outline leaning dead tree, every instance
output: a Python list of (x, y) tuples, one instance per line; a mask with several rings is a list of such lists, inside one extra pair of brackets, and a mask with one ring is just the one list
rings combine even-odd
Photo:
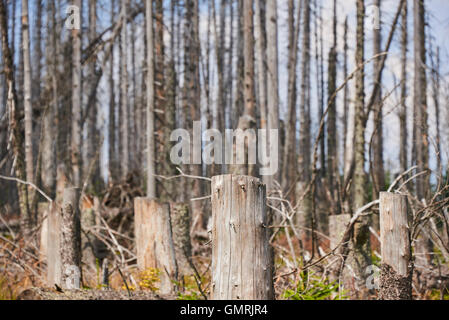
[(212, 182), (212, 275), (211, 298), (216, 300), (231, 299), (240, 300), (257, 299), (266, 300), (274, 298), (272, 257), (267, 226), (268, 222), (266, 202), (266, 187), (257, 178), (246, 176), (230, 175), (214, 176)]

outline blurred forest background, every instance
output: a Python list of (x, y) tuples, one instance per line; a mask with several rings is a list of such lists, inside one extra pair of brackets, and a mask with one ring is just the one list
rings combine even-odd
[[(170, 135), (177, 127), (193, 131), (193, 121), (201, 121), (203, 129), (279, 129), (279, 171), (274, 175), (260, 177), (266, 185), (272, 225), (271, 243), (274, 250), (276, 297), (282, 299), (375, 298), (376, 292), (365, 285), (370, 274), (365, 269), (380, 262), (378, 193), (388, 190), (408, 196), (414, 260), (413, 297), (421, 299), (449, 298), (449, 189), (448, 179), (449, 149), (449, 97), (448, 56), (449, 3), (442, 0), (211, 0), (96, 0), (0, 0), (0, 298), (14, 298), (23, 287), (43, 286), (46, 264), (39, 255), (43, 219), (41, 203), (60, 199), (63, 188), (69, 184), (82, 188), (81, 211), (93, 210), (97, 217), (91, 224), (81, 224), (89, 245), (83, 249), (84, 286), (97, 287), (99, 269), (104, 258), (122, 271), (111, 274), (111, 287), (122, 288), (124, 276), (133, 288), (154, 289), (157, 276), (137, 273), (135, 256), (133, 198), (144, 196), (166, 202), (188, 203), (190, 210), (191, 257), (197, 271), (185, 283), (179, 297), (200, 299), (207, 295), (209, 279), (210, 182), (202, 178), (228, 173), (258, 176), (257, 166), (209, 165), (174, 165), (170, 159)], [(367, 215), (360, 215), (353, 228), (345, 266), (334, 271), (340, 229), (366, 205)], [(67, 28), (75, 12), (66, 10), (71, 4), (80, 9), (80, 30)]]

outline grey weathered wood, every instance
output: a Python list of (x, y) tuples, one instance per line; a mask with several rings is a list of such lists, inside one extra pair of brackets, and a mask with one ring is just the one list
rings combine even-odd
[(63, 202), (61, 210), (61, 227), (60, 250), (59, 250), (61, 257), (61, 287), (71, 289), (79, 289), (81, 280), (81, 231), (79, 206), (80, 190), (79, 188), (65, 188), (63, 195)]
[(407, 202), (407, 197), (402, 195), (385, 192), (380, 192), (380, 221), (381, 253), (382, 259), (380, 283), (380, 291), (379, 298), (387, 300), (404, 300), (411, 299), (412, 279), (413, 268), (411, 256), (411, 250), (410, 233), (408, 223), (407, 211), (408, 207)]
[(39, 250), (39, 258), (42, 262), (46, 259), (47, 253), (47, 244), (48, 228), (47, 217), (49, 212), (50, 204), (51, 203), (45, 202), (39, 202), (38, 205), (38, 224), (41, 225), (40, 235)]
[(246, 176), (226, 175), (212, 177), (212, 275), (211, 298), (216, 300), (231, 299), (257, 299), (266, 300), (274, 298), (272, 269), (272, 258), (269, 243), (267, 224), (266, 193), (266, 187), (257, 178)]
[[(60, 237), (61, 223), (60, 208), (54, 201), (49, 207), (47, 219), (44, 220), (42, 237), (47, 239), (43, 240), (46, 244), (47, 277), (47, 281), (48, 285), (52, 287), (56, 284), (61, 285), (61, 262), (59, 249), (60, 247)], [(46, 235), (44, 228), (46, 228)]]
[(143, 271), (150, 268), (154, 268), (160, 270), (160, 278), (159, 291), (163, 294), (172, 293), (176, 290), (176, 286), (171, 280), (177, 279), (178, 273), (170, 221), (170, 209), (168, 204), (145, 198), (135, 198), (134, 202), (135, 218), (135, 233), (138, 268)]

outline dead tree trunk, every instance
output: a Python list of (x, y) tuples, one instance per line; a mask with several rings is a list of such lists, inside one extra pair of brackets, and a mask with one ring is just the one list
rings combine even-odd
[[(30, 47), (29, 22), (28, 5), (28, 0), (22, 0), (22, 42), (24, 67), (24, 112), (25, 120), (24, 118), (25, 126), (25, 153), (26, 173), (27, 181), (34, 183), (35, 181), (34, 170), (33, 147), (33, 121), (32, 98), (31, 68)], [(29, 202), (32, 197), (33, 190), (30, 186), (28, 189)]]
[(188, 207), (180, 204), (171, 205), (146, 198), (136, 198), (134, 203), (135, 213), (135, 234), (137, 253), (137, 262), (139, 270), (145, 270), (149, 268), (157, 269), (160, 273), (160, 287), (159, 289), (162, 294), (176, 293), (176, 285), (173, 280), (178, 281), (189, 272), (191, 251), (190, 236), (190, 217)]
[(381, 244), (381, 252), (382, 258), (380, 284), (380, 293), (379, 298), (385, 300), (410, 300), (412, 297), (412, 274), (413, 267), (411, 259), (411, 246), (410, 235), (407, 217), (407, 197), (405, 196), (386, 192), (380, 192), (380, 222)]
[(56, 202), (53, 202), (49, 207), (47, 217), (43, 222), (41, 239), (46, 243), (45, 249), (41, 246), (41, 255), (42, 257), (46, 256), (47, 266), (47, 282), (49, 286), (54, 286), (54, 284), (61, 284), (61, 261), (59, 252), (60, 244), (60, 240), (61, 220)]
[[(81, 46), (81, 41), (82, 33), (78, 29), (73, 29), (72, 32), (72, 68), (73, 66), (72, 75), (72, 130), (71, 153), (73, 177), (74, 186), (80, 186), (81, 182), (81, 150), (82, 128), (81, 118), (82, 108), (82, 97), (81, 93), (82, 87), (82, 77), (81, 54), (82, 49)], [(81, 8), (81, 0), (76, 0), (72, 3), (79, 8)], [(80, 20), (82, 19), (82, 15), (80, 15)], [(80, 21), (81, 25), (82, 21)]]
[[(16, 177), (22, 180), (26, 180), (25, 157), (23, 147), (23, 132), (20, 125), (20, 117), (18, 107), (18, 96), (16, 91), (14, 75), (14, 63), (13, 54), (14, 50), (9, 48), (8, 31), (7, 23), (8, 19), (6, 5), (2, 0), (0, 3), (0, 26), (2, 46), (3, 66), (7, 89), (7, 111), (9, 115), (9, 129), (11, 134), (9, 142), (12, 147), (12, 151), (15, 161), (15, 173)], [(21, 230), (23, 234), (27, 236), (31, 233), (31, 216), (28, 204), (27, 186), (21, 183), (17, 183), (17, 189), (18, 193), (21, 218)], [(12, 37), (14, 40), (14, 32)], [(15, 1), (12, 5), (15, 6)]]
[[(329, 225), (330, 247), (331, 250), (335, 249), (343, 239), (347, 227), (350, 222), (351, 218), (351, 214), (341, 214), (337, 215), (329, 215)], [(341, 289), (349, 290), (352, 286), (352, 279), (351, 275), (348, 271), (344, 264), (346, 260), (340, 255), (336, 255), (336, 261), (331, 265), (330, 272), (330, 277), (332, 281), (339, 280)]]
[(79, 207), (80, 189), (78, 188), (65, 188), (63, 196), (63, 202), (61, 210), (61, 227), (60, 244), (61, 266), (61, 287), (68, 289), (80, 289), (81, 271), (81, 232)]
[(274, 298), (272, 270), (272, 259), (267, 230), (266, 187), (257, 178), (233, 175), (213, 176), (212, 183), (212, 277), (211, 298), (216, 300), (229, 299), (257, 299), (268, 300)]
[(156, 182), (154, 174), (155, 172), (155, 151), (154, 128), (155, 123), (154, 114), (154, 72), (154, 43), (152, 15), (153, 13), (152, 1), (146, 1), (146, 29), (147, 51), (147, 67), (146, 92), (147, 104), (146, 108), (147, 126), (147, 143), (146, 147), (147, 157), (147, 196), (150, 198), (156, 198)]

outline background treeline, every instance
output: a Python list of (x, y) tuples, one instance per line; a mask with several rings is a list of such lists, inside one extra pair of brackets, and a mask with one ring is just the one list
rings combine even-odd
[[(447, 191), (447, 154), (444, 141), (449, 138), (445, 124), (449, 119), (446, 76), (440, 65), (448, 54), (439, 48), (439, 38), (431, 33), (433, 20), (425, 0), (373, 1), (372, 5), (380, 7), (380, 28), (371, 27), (367, 1), (277, 0), (166, 0), (56, 1), (0, 0), (1, 53), (0, 96), (0, 174), (10, 180), (0, 179), (0, 213), (20, 216), (21, 232), (31, 238), (39, 221), (37, 206), (41, 196), (36, 186), (52, 199), (57, 197), (57, 185), (62, 176), (91, 196), (108, 197), (115, 186), (126, 185), (143, 194), (166, 201), (190, 203), (192, 232), (199, 240), (207, 230), (210, 207), (208, 200), (189, 201), (210, 194), (210, 185), (199, 177), (231, 173), (258, 176), (257, 166), (210, 165), (183, 165), (178, 168), (170, 162), (170, 133), (177, 128), (193, 129), (193, 121), (202, 121), (203, 129), (252, 128), (279, 129), (279, 172), (273, 176), (262, 176), (272, 201), (273, 225), (284, 222), (282, 213), (292, 214), (299, 253), (309, 263), (328, 250), (331, 217), (355, 212), (387, 189), (399, 174), (404, 183), (398, 191), (409, 195), (416, 221), (422, 223), (416, 235), (424, 265), (436, 263), (435, 251), (449, 258)], [(378, 230), (378, 216), (375, 209), (373, 216), (363, 216), (354, 227), (351, 267), (361, 283), (366, 279), (365, 268), (373, 262), (372, 255), (376, 250), (375, 234)], [(70, 30), (66, 28), (68, 4), (81, 8), (81, 30)], [(350, 15), (341, 15), (348, 7), (352, 7)], [(399, 128), (392, 131), (387, 127), (393, 125)], [(13, 176), (21, 181), (10, 181)], [(178, 175), (179, 179), (166, 179)]]

